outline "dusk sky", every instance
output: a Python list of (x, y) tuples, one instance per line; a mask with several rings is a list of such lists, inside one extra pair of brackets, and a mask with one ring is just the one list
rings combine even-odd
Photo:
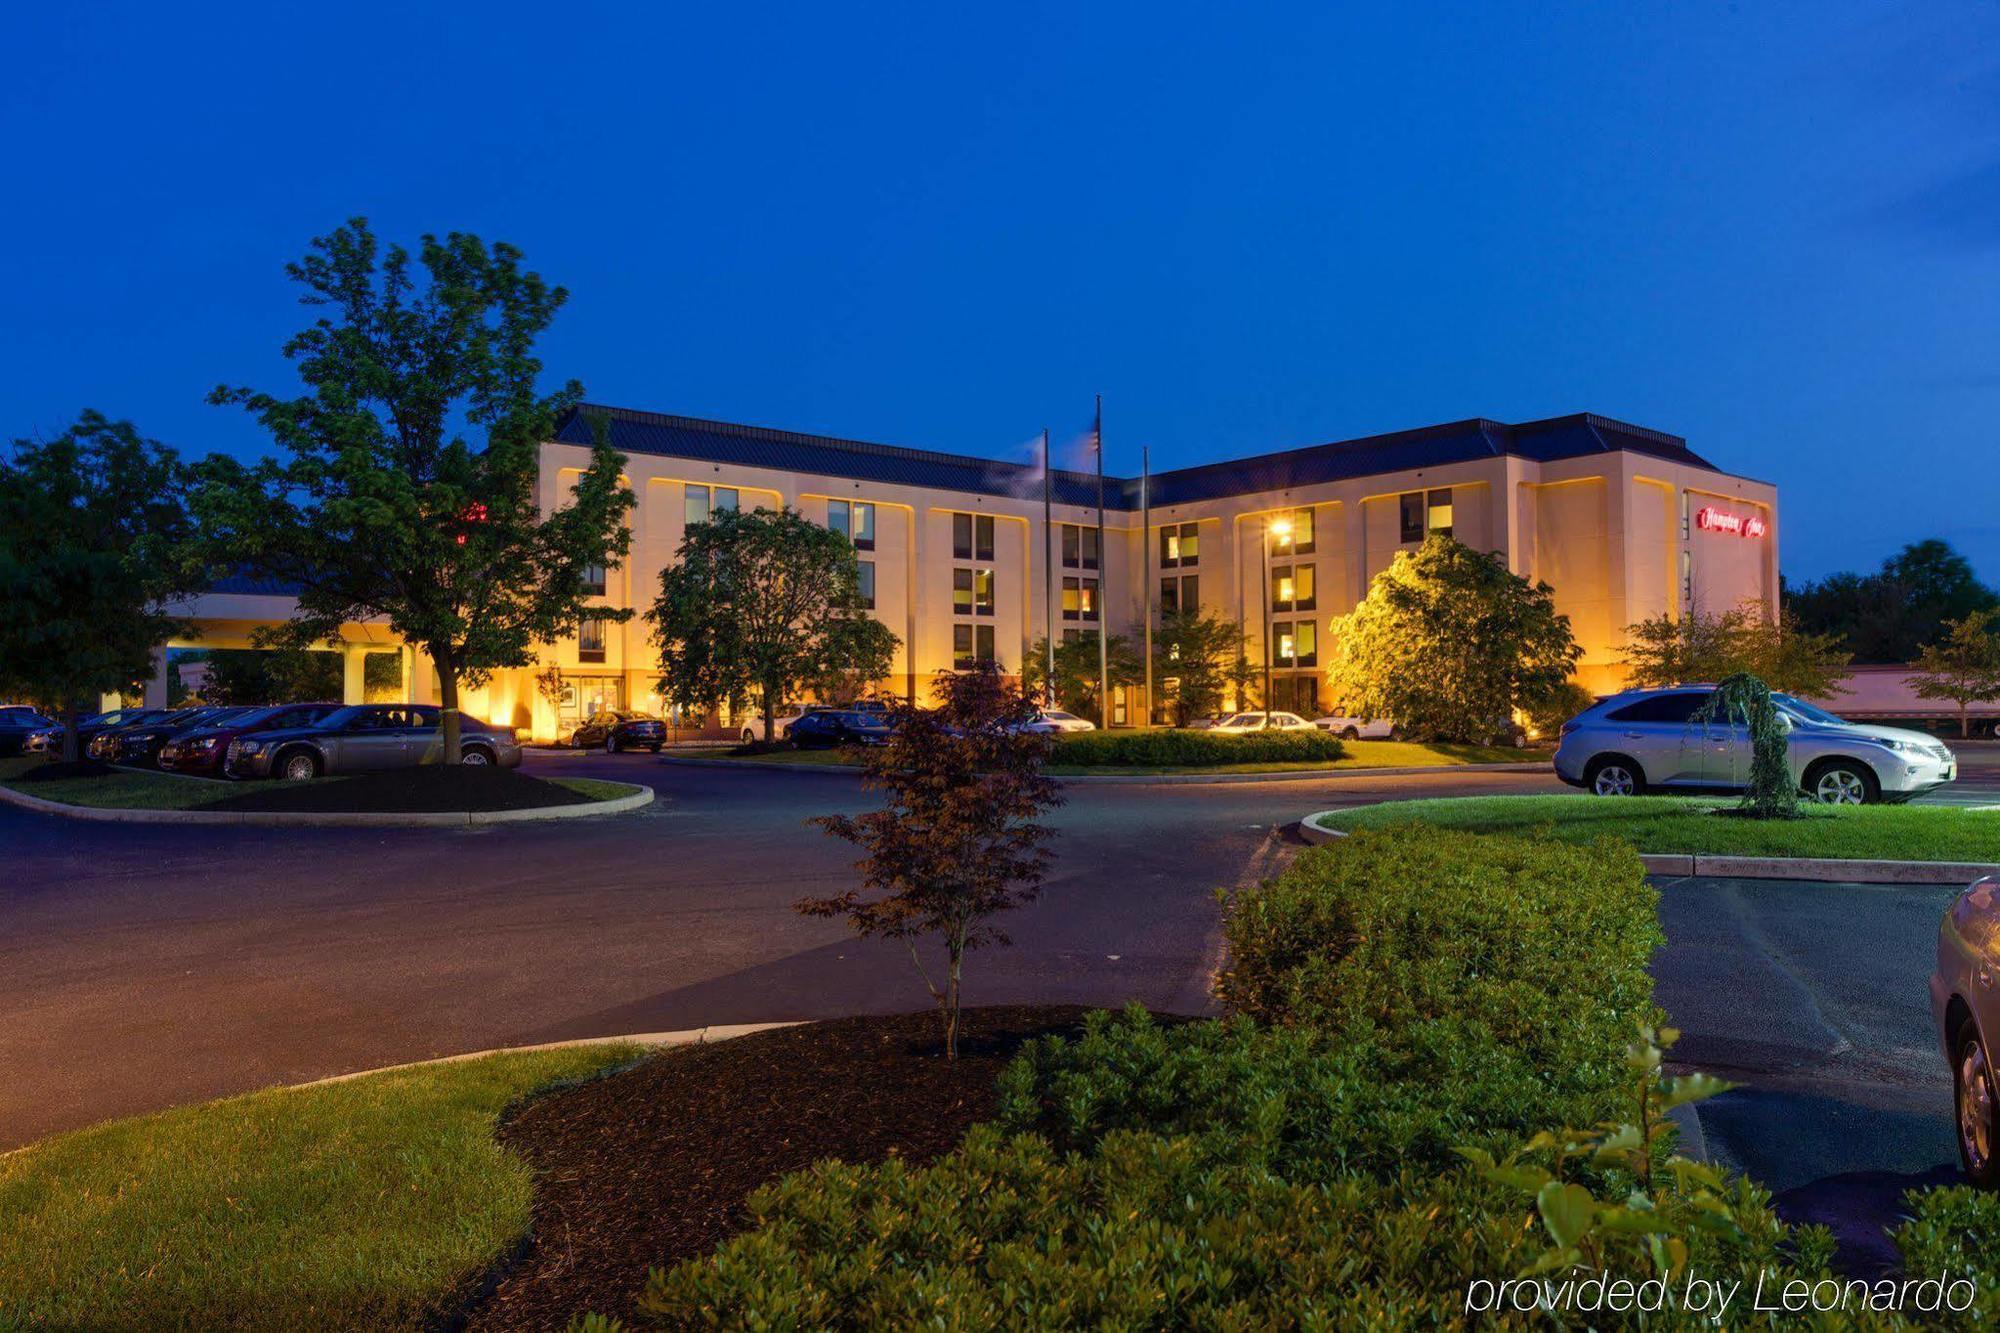
[(2000, 10), (1992, 4), (1826, 5), (1213, 6), (1152, 5), (559, 7), (486, 5), (473, 20), (420, 6), (23, 6), (7, 19), (8, 73), (0, 91), (11, 198), (0, 227), (7, 309), (0, 428), (13, 437), (51, 434), (93, 406), (191, 453), (263, 447), (253, 421), (203, 402), (216, 382), (290, 386), (279, 343), (306, 319), (281, 268), (315, 236), (358, 214), (395, 240), (454, 229), (510, 241), (573, 295), (544, 348), (552, 375), (580, 378), (594, 401), (976, 454), (1018, 457), (1044, 424), (1073, 435), (1103, 392), (1110, 471), (1182, 465), (1482, 415), (1513, 422), (1585, 409), (1681, 435), (1722, 467), (1780, 485), (1784, 572), (1794, 579), (1876, 564), (1902, 542), (1939, 534), (2000, 583), (2000, 526), (1989, 499), (2000, 394)]

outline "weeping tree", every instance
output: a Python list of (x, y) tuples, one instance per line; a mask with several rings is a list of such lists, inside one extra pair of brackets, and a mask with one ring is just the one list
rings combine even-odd
[(1745, 725), (1752, 743), (1752, 759), (1748, 782), (1739, 808), (1747, 816), (1761, 819), (1799, 818), (1798, 792), (1788, 758), (1789, 734), (1766, 682), (1757, 675), (1742, 671), (1721, 679), (1710, 698), (1694, 716), (1693, 723), (1703, 725), (1713, 721)]

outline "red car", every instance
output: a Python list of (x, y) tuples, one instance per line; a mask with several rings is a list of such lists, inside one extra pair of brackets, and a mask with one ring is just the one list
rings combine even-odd
[(165, 771), (194, 775), (226, 776), (223, 761), (230, 745), (237, 737), (261, 732), (308, 727), (342, 707), (334, 703), (313, 703), (264, 707), (232, 717), (225, 725), (197, 728), (173, 737), (158, 753), (158, 766)]

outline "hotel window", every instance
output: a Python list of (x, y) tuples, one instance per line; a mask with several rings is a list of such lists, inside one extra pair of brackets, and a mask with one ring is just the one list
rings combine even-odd
[(1306, 611), (1316, 609), (1315, 568), (1312, 564), (1275, 566), (1272, 571), (1272, 610), (1279, 612)]
[(1101, 567), (1100, 534), (1096, 528), (1064, 523), (1062, 527), (1062, 562), (1065, 567), (1095, 570)]
[(708, 521), (712, 513), (739, 510), (739, 492), (736, 488), (714, 487), (702, 484), (686, 484), (684, 488), (684, 523), (690, 526)]
[(1400, 495), (1400, 543), (1420, 542), (1424, 535), (1424, 496), (1420, 491)]
[(1314, 510), (1307, 508), (1273, 516), (1267, 521), (1274, 525), (1280, 522), (1289, 524), (1289, 532), (1281, 535), (1274, 532), (1272, 536), (1273, 553), (1281, 555), (1312, 555), (1316, 550)]
[(956, 624), (953, 628), (954, 670), (970, 670), (981, 661), (996, 661), (994, 627), (989, 625)]
[(1169, 525), (1162, 528), (1160, 535), (1160, 564), (1163, 569), (1195, 564), (1199, 558), (1198, 523), (1190, 522), (1178, 525)]
[(1680, 493), (1680, 535), (1683, 540), (1689, 539), (1691, 535), (1690, 496), (1689, 491), (1683, 490)]
[(1271, 665), (1278, 667), (1291, 668), (1317, 667), (1316, 621), (1306, 620), (1293, 623), (1276, 623), (1272, 630), (1277, 652)]
[(958, 513), (953, 515), (954, 558), (990, 560), (994, 558), (994, 519), (989, 516)]
[(1452, 491), (1447, 488), (1428, 491), (1427, 533), (1451, 538), (1454, 528)]
[(589, 617), (580, 621), (578, 641), (578, 659), (581, 664), (600, 664), (606, 662), (606, 646), (605, 623), (601, 618)]
[(858, 592), (864, 607), (873, 610), (876, 605), (876, 591), (875, 566), (872, 561), (859, 561), (858, 566)]
[(1198, 575), (1167, 576), (1161, 580), (1161, 593), (1160, 606), (1163, 614), (1183, 613), (1192, 615), (1199, 612)]
[(964, 616), (993, 616), (995, 612), (994, 578), (992, 569), (956, 568), (953, 572), (953, 600), (954, 614)]
[(1680, 586), (1681, 606), (1684, 613), (1690, 608), (1693, 600), (1693, 584), (1690, 551), (1683, 550), (1680, 554)]
[(584, 571), (582, 581), (584, 595), (603, 596), (606, 592), (606, 572), (602, 565), (588, 565)]
[(1061, 643), (1066, 644), (1076, 643), (1081, 641), (1083, 633), (1080, 629), (1066, 628), (1061, 631)]
[(857, 550), (873, 550), (875, 546), (875, 507), (873, 503), (832, 500), (828, 506), (828, 525), (830, 529), (848, 537)]
[(1098, 616), (1098, 583), (1097, 579), (1065, 577), (1062, 583), (1062, 617), (1067, 620), (1096, 620)]

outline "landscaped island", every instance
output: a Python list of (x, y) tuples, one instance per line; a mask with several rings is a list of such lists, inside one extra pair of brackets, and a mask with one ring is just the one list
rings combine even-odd
[(1343, 832), (1418, 823), (1471, 832), (1527, 834), (1580, 843), (1611, 836), (1631, 842), (1640, 852), (2000, 863), (2000, 811), (1927, 805), (1804, 806), (1798, 819), (1775, 821), (1733, 817), (1734, 797), (1681, 797), (1596, 798), (1580, 795), (1470, 797), (1388, 802), (1313, 815), (1317, 827)]

